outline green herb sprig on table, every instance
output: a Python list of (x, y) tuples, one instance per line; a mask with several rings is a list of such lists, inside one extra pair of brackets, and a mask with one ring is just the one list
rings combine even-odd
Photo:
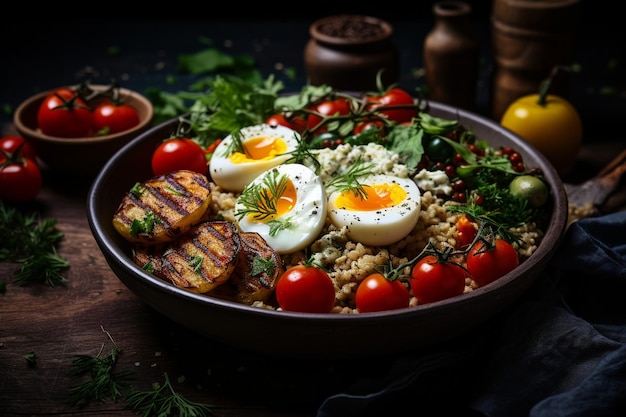
[(130, 382), (135, 373), (127, 370), (118, 372), (113, 371), (122, 352), (109, 333), (102, 329), (107, 335), (113, 346), (113, 347), (108, 355), (102, 356), (104, 348), (104, 343), (96, 356), (84, 355), (74, 355), (70, 371), (70, 375), (75, 376), (80, 376), (89, 375), (90, 379), (70, 388), (67, 404), (83, 407), (87, 405), (92, 401), (99, 401), (104, 402), (108, 397), (116, 403), (124, 394), (124, 390), (130, 387)]
[(56, 228), (57, 223), (55, 219), (40, 220), (36, 212), (26, 214), (11, 206), (6, 205), (0, 201), (0, 247), (0, 260), (20, 263), (19, 270), (14, 273), (13, 280), (17, 285), (24, 286), (38, 282), (53, 287), (67, 281), (62, 272), (69, 268), (69, 262), (58, 255), (56, 250), (57, 244), (63, 239), (64, 234)]
[(135, 411), (140, 411), (143, 417), (159, 416), (198, 417), (205, 417), (212, 415), (211, 406), (204, 404), (193, 402), (188, 400), (176, 392), (171, 384), (167, 371), (164, 374), (164, 384), (154, 383), (151, 391), (134, 391), (127, 399), (127, 404), (126, 408)]

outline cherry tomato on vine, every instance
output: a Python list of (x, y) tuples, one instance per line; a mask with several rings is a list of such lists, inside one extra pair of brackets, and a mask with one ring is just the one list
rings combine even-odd
[(300, 133), (302, 133), (307, 127), (307, 121), (302, 118), (296, 117), (289, 120), (281, 113), (278, 113), (271, 116), (266, 119), (265, 123), (273, 126), (277, 125), (281, 125), (292, 129)]
[(407, 286), (399, 280), (390, 280), (380, 273), (374, 273), (365, 278), (359, 285), (356, 292), (356, 307), (358, 311), (362, 313), (393, 310), (407, 307), (409, 306), (410, 296)]
[[(365, 99), (371, 104), (368, 107), (369, 110), (374, 110), (383, 106), (410, 105), (415, 105), (415, 99), (406, 91), (399, 88), (393, 88), (380, 95), (369, 96)], [(418, 112), (417, 108), (400, 108), (398, 109), (381, 110), (380, 112), (388, 117), (389, 120), (399, 123), (411, 122), (412, 118), (417, 116)]]
[[(347, 115), (351, 113), (351, 107), (350, 102), (345, 98), (341, 97), (331, 100), (323, 101), (315, 106), (312, 110), (326, 117), (330, 116)], [(325, 126), (315, 129), (323, 119), (319, 116), (315, 114), (310, 114), (307, 119), (307, 126), (309, 130), (314, 130), (318, 133), (325, 131)]]
[(283, 310), (288, 311), (312, 313), (329, 313), (333, 308), (335, 301), (335, 291), (333, 282), (327, 273), (321, 269), (313, 266), (303, 265), (297, 265), (286, 270), (279, 279), (276, 285), (275, 293), (278, 304)]
[(383, 121), (379, 120), (371, 120), (367, 121), (363, 121), (356, 124), (353, 130), (353, 134), (359, 134), (369, 130), (374, 130), (381, 131), (384, 127)]
[(107, 101), (97, 105), (93, 112), (93, 124), (97, 135), (107, 135), (122, 132), (131, 128), (139, 124), (140, 120), (137, 110), (132, 105)]
[(28, 158), (36, 162), (36, 152), (32, 145), (28, 142), (21, 136), (6, 136), (1, 138), (0, 139), (0, 151), (3, 151), (9, 154), (13, 154), (21, 145), (20, 155)]
[(421, 259), (414, 265), (411, 275), (411, 287), (413, 294), (418, 300), (420, 304), (429, 303), (442, 300), (462, 294), (465, 288), (465, 279), (469, 274), (459, 265), (451, 262), (441, 261), (435, 255), (427, 255)]
[(93, 122), (92, 113), (86, 102), (79, 96), (77, 92), (70, 88), (60, 88), (55, 90), (46, 96), (38, 109), (37, 118), (37, 124), (42, 133), (50, 136), (66, 138), (88, 137), (93, 135)]
[(501, 277), (515, 268), (519, 265), (519, 258), (517, 253), (513, 246), (508, 242), (500, 238), (495, 238), (495, 244), (492, 245), (482, 240), (478, 240), (471, 248), (467, 256), (467, 268), (476, 283), (480, 286), (486, 285)]
[(27, 202), (32, 200), (36, 197), (40, 190), (42, 185), (42, 176), (39, 168), (36, 162), (27, 157), (15, 154), (9, 155), (8, 159), (4, 154), (0, 153), (0, 200), (17, 203)]
[(172, 138), (164, 141), (157, 147), (152, 156), (152, 170), (154, 175), (163, 175), (178, 170), (191, 170), (206, 175), (208, 171), (208, 167), (204, 149), (198, 143), (191, 139), (187, 138)]

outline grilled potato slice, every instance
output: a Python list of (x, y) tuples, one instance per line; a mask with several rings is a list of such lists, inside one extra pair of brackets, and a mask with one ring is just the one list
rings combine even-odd
[(232, 278), (233, 282), (237, 285), (236, 296), (236, 301), (250, 305), (257, 301), (267, 302), (274, 291), (277, 281), (284, 271), (284, 267), (280, 256), (265, 240), (262, 236), (254, 232), (240, 232), (241, 244), (241, 251)]
[(206, 221), (192, 227), (184, 236), (167, 245), (161, 257), (162, 264), (161, 271), (164, 277), (178, 287), (197, 293), (206, 293), (225, 283), (233, 273), (241, 248), (241, 243), (237, 228), (233, 223), (225, 221)]
[(163, 265), (161, 257), (164, 252), (164, 245), (153, 245), (135, 244), (132, 249), (132, 255), (134, 263), (145, 271), (154, 275), (160, 278), (165, 278), (162, 269)]
[(201, 221), (211, 201), (211, 194), (209, 182), (206, 176), (192, 171), (180, 170), (165, 175), (154, 177), (136, 186), (125, 195), (113, 218), (113, 225), (117, 231), (129, 241), (147, 244), (156, 244), (170, 242), (187, 232), (194, 225)]

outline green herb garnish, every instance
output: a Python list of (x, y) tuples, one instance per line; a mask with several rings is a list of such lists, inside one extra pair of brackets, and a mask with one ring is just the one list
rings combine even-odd
[(253, 259), (250, 275), (255, 276), (265, 272), (269, 275), (273, 275), (276, 265), (273, 259), (257, 257)]
[(0, 200), (0, 234), (2, 238), (0, 244), (0, 261), (16, 262), (20, 264), (19, 270), (13, 276), (15, 284), (22, 286), (37, 282), (53, 287), (66, 282), (62, 272), (69, 268), (69, 262), (57, 254), (56, 246), (63, 239), (64, 234), (56, 229), (57, 221), (53, 219), (39, 220), (36, 213), (25, 214), (12, 207), (5, 206)]
[(202, 270), (201, 269), (203, 261), (203, 257), (198, 255), (192, 258), (189, 262), (190, 265), (193, 269), (194, 273), (198, 273)]
[(37, 360), (36, 354), (32, 351), (24, 355), (24, 358), (27, 362), (29, 366), (36, 366)]
[(75, 376), (89, 376), (89, 379), (77, 385), (70, 388), (67, 403), (71, 405), (82, 407), (87, 405), (92, 401), (104, 401), (109, 398), (115, 402), (123, 396), (123, 390), (130, 386), (130, 382), (135, 374), (131, 371), (113, 372), (122, 351), (116, 344), (109, 333), (102, 329), (107, 335), (113, 345), (112, 349), (108, 355), (102, 356), (105, 344), (104, 343), (96, 356), (84, 355), (74, 355), (70, 371), (70, 375)]
[(155, 213), (150, 211), (140, 220), (134, 218), (130, 226), (130, 234), (133, 236), (139, 235), (141, 233), (151, 233), (153, 230), (155, 225), (159, 220)]
[(243, 209), (236, 211), (235, 216), (239, 220), (248, 215), (257, 220), (265, 220), (276, 215), (278, 211), (277, 206), (278, 201), (285, 191), (289, 180), (286, 175), (279, 175), (279, 170), (273, 169), (263, 177), (262, 181), (249, 184), (242, 192), (238, 200), (239, 204), (243, 205)]
[(343, 192), (352, 191), (355, 196), (359, 196), (363, 199), (367, 198), (367, 193), (362, 185), (359, 181), (359, 178), (370, 175), (374, 164), (372, 163), (366, 163), (359, 157), (350, 167), (345, 173), (336, 176), (330, 179), (325, 185), (326, 189), (331, 193), (335, 191)]
[(135, 391), (130, 394), (126, 402), (126, 408), (135, 411), (140, 411), (143, 417), (158, 416), (199, 417), (205, 417), (212, 415), (211, 406), (190, 401), (175, 391), (166, 372), (164, 372), (164, 384), (154, 383), (151, 391)]

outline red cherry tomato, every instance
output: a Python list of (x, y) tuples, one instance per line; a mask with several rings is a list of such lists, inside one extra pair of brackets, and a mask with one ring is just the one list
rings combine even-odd
[[(415, 99), (407, 92), (399, 88), (393, 88), (381, 95), (367, 97), (367, 101), (371, 103), (368, 107), (369, 110), (374, 110), (380, 107), (384, 106), (415, 105)], [(398, 109), (380, 110), (380, 113), (386, 115), (389, 120), (399, 123), (411, 122), (412, 118), (417, 116), (418, 112), (417, 108), (400, 108)]]
[(382, 121), (378, 120), (372, 120), (368, 121), (364, 121), (356, 124), (356, 125), (353, 130), (353, 134), (356, 135), (369, 130), (377, 130), (379, 131), (384, 128), (384, 124)]
[(468, 253), (467, 258), (467, 268), (476, 283), (480, 286), (487, 285), (511, 271), (519, 265), (519, 258), (517, 252), (510, 243), (497, 237), (493, 246), (481, 240), (477, 241), (472, 247)]
[(319, 268), (311, 266), (301, 265), (297, 265), (286, 270), (279, 279), (276, 285), (275, 293), (278, 304), (283, 310), (288, 311), (312, 313), (329, 313), (333, 308), (335, 301), (335, 291), (333, 282), (326, 272)]
[(21, 145), (21, 151), (20, 155), (28, 158), (36, 162), (36, 152), (32, 145), (28, 142), (21, 136), (7, 136), (0, 138), (0, 150), (12, 155)]
[(96, 107), (93, 113), (93, 123), (97, 135), (107, 135), (126, 131), (139, 124), (140, 120), (136, 109), (132, 106), (128, 104), (109, 102), (108, 101), (100, 104)]
[(42, 133), (50, 136), (66, 138), (88, 137), (93, 135), (93, 130), (92, 113), (86, 102), (79, 96), (77, 92), (70, 88), (58, 88), (45, 97), (38, 110), (37, 119), (38, 126)]
[(292, 129), (300, 133), (302, 133), (307, 127), (307, 122), (303, 118), (295, 117), (289, 120), (281, 113), (278, 113), (273, 115), (266, 119), (265, 123), (274, 126), (281, 125)]
[(40, 190), (42, 185), (42, 176), (39, 167), (34, 161), (26, 157), (11, 157), (7, 159), (4, 154), (0, 154), (0, 200), (9, 202), (18, 203), (27, 202), (32, 200), (36, 197)]
[(172, 138), (164, 141), (157, 147), (152, 156), (152, 171), (155, 176), (162, 175), (179, 170), (191, 170), (206, 175), (208, 171), (207, 160), (205, 156), (205, 152), (201, 146), (193, 140), (188, 138)]
[(358, 311), (362, 313), (393, 310), (407, 307), (409, 306), (410, 296), (407, 286), (399, 280), (390, 280), (380, 273), (374, 273), (365, 278), (358, 286), (356, 294), (356, 306)]
[(458, 248), (461, 249), (467, 248), (471, 244), (475, 238), (477, 233), (477, 229), (467, 216), (468, 215), (463, 214), (457, 219), (456, 224), (457, 229), (460, 241), (457, 244)]
[(462, 267), (457, 264), (448, 262), (441, 262), (435, 255), (427, 255), (418, 261), (412, 269), (411, 278), (411, 287), (413, 294), (418, 300), (420, 304), (429, 303), (442, 300), (462, 294), (465, 288), (465, 278), (469, 275)]
[[(323, 101), (315, 106), (312, 110), (325, 117), (340, 115), (348, 115), (351, 111), (351, 106), (349, 101), (345, 98), (341, 97), (336, 99)], [(322, 117), (315, 114), (310, 114), (307, 119), (307, 125), (308, 129), (313, 130), (317, 133), (321, 133), (326, 130), (325, 126), (315, 129), (323, 119)]]

